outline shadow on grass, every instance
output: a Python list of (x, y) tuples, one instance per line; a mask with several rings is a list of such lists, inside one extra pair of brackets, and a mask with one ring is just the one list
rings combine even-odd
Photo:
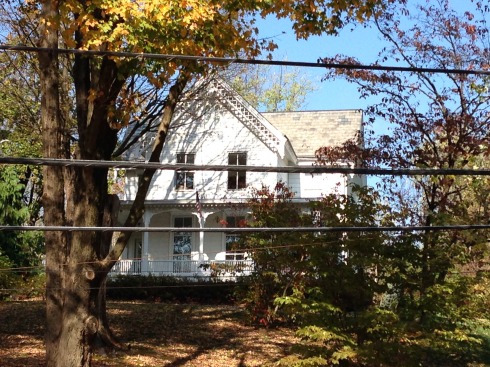
[[(93, 367), (171, 366), (180, 367), (198, 366), (203, 367), (242, 367), (263, 366), (277, 360), (289, 352), (292, 345), (296, 340), (291, 329), (268, 329), (255, 328), (247, 324), (245, 313), (237, 306), (210, 306), (194, 304), (180, 304), (133, 302), (109, 302), (108, 309), (110, 324), (123, 343), (131, 345), (131, 349), (126, 352), (116, 352), (103, 356), (95, 356)], [(0, 302), (0, 363), (1, 367), (44, 366), (44, 305), (42, 301)], [(490, 328), (480, 328), (473, 334), (483, 342), (472, 348), (458, 361), (453, 360), (451, 366), (485, 367), (490, 366)], [(414, 350), (408, 354), (425, 355), (437, 360), (449, 357), (449, 350), (429, 348), (422, 350)], [(399, 362), (403, 365), (406, 360)]]
[[(167, 304), (144, 304), (118, 303), (110, 305), (110, 319), (117, 335), (122, 336), (123, 342), (132, 345), (136, 348), (147, 343), (163, 346), (167, 358), (171, 360), (169, 365), (178, 367), (183, 366), (192, 361), (200, 361), (199, 366), (210, 362), (209, 366), (259, 366), (268, 362), (272, 362), (280, 358), (291, 345), (294, 339), (292, 331), (283, 329), (268, 330), (255, 328), (246, 324), (244, 312), (237, 307), (231, 306), (218, 306)], [(136, 320), (144, 319), (142, 323), (134, 324)], [(163, 349), (157, 349), (155, 353), (161, 353)], [(145, 313), (147, 317), (141, 317), (141, 312)], [(202, 362), (203, 357), (208, 362)]]
[(43, 341), (44, 333), (44, 304), (41, 302), (27, 301), (15, 302), (0, 302), (0, 365), (3, 367), (12, 367), (31, 366), (33, 367), (44, 366), (45, 362), (44, 345)]

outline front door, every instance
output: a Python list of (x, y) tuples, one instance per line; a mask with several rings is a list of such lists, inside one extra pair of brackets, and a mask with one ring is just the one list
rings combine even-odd
[[(192, 233), (184, 230), (174, 233), (173, 248), (173, 273), (191, 273), (191, 261), (192, 239)], [(192, 227), (192, 217), (174, 217), (174, 227), (181, 228), (188, 228)]]

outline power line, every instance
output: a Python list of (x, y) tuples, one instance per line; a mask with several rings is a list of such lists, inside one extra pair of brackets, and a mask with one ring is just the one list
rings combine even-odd
[(490, 176), (490, 169), (483, 168), (479, 169), (433, 168), (367, 168), (336, 166), (297, 166), (299, 167), (287, 166), (281, 167), (234, 165), (205, 165), (183, 164), (169, 164), (153, 162), (119, 161), (95, 160), (77, 160), (67, 159), (45, 158), (7, 157), (0, 157), (0, 164), (14, 164), (37, 165), (65, 167), (93, 167), (123, 169), (148, 169), (182, 171), (210, 171), (223, 172), (227, 171), (250, 172), (262, 172), (301, 173), (318, 174), (322, 173), (335, 174), (387, 175), (396, 176), (420, 176), (424, 175), (431, 176), (445, 175), (464, 176)]
[[(206, 283), (194, 284), (187, 283), (172, 285), (163, 285), (147, 286), (143, 285), (131, 286), (106, 286), (105, 288), (106, 290), (129, 289), (147, 289), (186, 288), (193, 288), (214, 287), (218, 287), (241, 286), (241, 283), (237, 282), (228, 282), (221, 280), (217, 282), (206, 281)], [(15, 291), (22, 292), (27, 290), (24, 288), (0, 288), (0, 292), (11, 292)], [(42, 288), (53, 290), (63, 290), (66, 288), (48, 287), (44, 287)], [(97, 290), (100, 288), (86, 287), (85, 290)], [(195, 279), (195, 277), (187, 277), (191, 278)]]
[(490, 71), (486, 70), (451, 69), (435, 68), (404, 67), (392, 66), (371, 65), (335, 63), (325, 63), (320, 59), (315, 62), (289, 61), (285, 61), (253, 59), (218, 57), (149, 53), (124, 52), (120, 51), (84, 50), (79, 49), (59, 48), (56, 49), (31, 46), (0, 44), (0, 50), (5, 51), (44, 52), (56, 52), (62, 54), (74, 54), (90, 56), (105, 56), (127, 58), (152, 59), (170, 61), (176, 60), (225, 64), (247, 64), (262, 65), (283, 66), (338, 69), (360, 70), (391, 71), (426, 73), (453, 74), (466, 75), (490, 75)]
[(316, 232), (320, 233), (337, 232), (402, 232), (425, 231), (469, 230), (475, 230), (490, 229), (490, 224), (474, 224), (472, 225), (448, 225), (426, 226), (370, 226), (366, 227), (356, 226), (322, 227), (250, 227), (231, 228), (229, 227), (221, 228), (178, 227), (129, 227), (115, 226), (113, 227), (83, 226), (18, 226), (0, 225), (0, 231), (40, 231), (44, 232), (51, 231), (78, 232), (94, 231), (101, 232), (173, 232), (193, 232), (216, 233), (226, 232), (229, 233), (264, 233), (299, 232)]
[[(248, 253), (260, 251), (277, 250), (295, 248), (303, 248), (336, 244), (340, 241), (335, 240), (325, 241), (323, 239), (321, 243), (301, 243), (282, 245), (275, 245), (255, 247), (245, 248), (239, 248), (234, 252), (239, 252)], [(29, 271), (33, 272), (40, 269), (44, 269), (45, 265), (39, 265), (35, 266), (13, 267), (4, 268), (0, 268), (0, 272), (18, 272), (20, 273)], [(143, 261), (143, 258), (121, 258), (116, 262), (123, 261), (127, 261), (136, 262)], [(93, 261), (89, 261), (77, 262), (76, 265), (87, 265), (100, 263), (97, 259)], [(206, 255), (215, 255), (224, 251), (222, 250), (218, 251), (206, 251)], [(226, 260), (207, 260), (208, 263), (221, 263)], [(151, 260), (154, 261), (165, 261), (172, 262), (176, 260), (172, 259), (164, 259), (162, 260)], [(65, 267), (69, 265), (67, 262), (59, 266)], [(184, 260), (187, 261), (193, 261), (198, 262), (198, 260)]]

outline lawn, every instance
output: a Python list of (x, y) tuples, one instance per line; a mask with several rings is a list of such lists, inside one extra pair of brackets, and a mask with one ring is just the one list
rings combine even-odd
[[(97, 353), (93, 362), (94, 367), (166, 366), (179, 367), (234, 367), (263, 366), (280, 358), (286, 354), (295, 338), (293, 330), (256, 328), (247, 324), (243, 310), (236, 306), (156, 303), (134, 302), (108, 302), (108, 312), (112, 327), (122, 342), (130, 347), (129, 351), (105, 353)], [(44, 346), (43, 342), (44, 322), (44, 304), (40, 301), (0, 302), (0, 359), (2, 367), (44, 366)]]

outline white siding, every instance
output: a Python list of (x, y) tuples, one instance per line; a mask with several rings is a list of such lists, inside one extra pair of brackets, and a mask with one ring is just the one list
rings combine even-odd
[[(247, 152), (247, 165), (256, 166), (276, 166), (282, 163), (277, 153), (273, 152), (231, 114), (226, 112), (218, 119), (218, 112), (213, 112), (206, 119), (187, 122), (192, 128), (174, 130), (168, 136), (161, 158), (162, 163), (176, 164), (176, 154), (180, 152), (195, 153), (195, 165), (228, 165), (228, 153), (235, 152)], [(227, 172), (199, 171), (194, 173), (194, 190), (175, 190), (174, 185), (175, 173), (171, 171), (160, 171), (155, 174), (154, 182), (147, 196), (147, 200), (192, 200), (197, 189), (203, 199), (236, 199), (248, 196), (247, 190), (227, 190)], [(273, 187), (278, 180), (286, 180), (288, 175), (277, 173), (269, 173), (247, 172), (247, 186), (260, 187), (262, 183)]]
[[(151, 232), (147, 235), (149, 236), (148, 257), (149, 260), (164, 259), (171, 259), (172, 251), (171, 240), (172, 242), (172, 234), (167, 232)], [(170, 213), (160, 213), (153, 216), (150, 221), (150, 227), (171, 227), (173, 226), (170, 221)]]

